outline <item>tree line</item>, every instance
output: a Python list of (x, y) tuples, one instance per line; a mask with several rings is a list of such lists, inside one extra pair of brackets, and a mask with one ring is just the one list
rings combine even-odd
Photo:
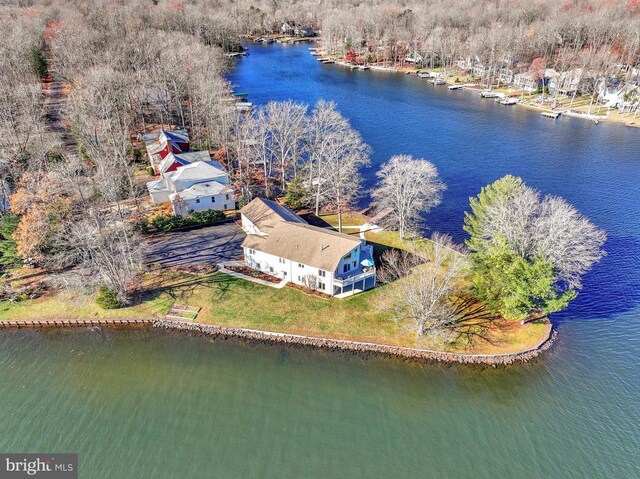
[(2, 8), (0, 56), (0, 143), (4, 150), (0, 162), (0, 178), (11, 193), (11, 213), (4, 213), (2, 221), (2, 263), (9, 267), (25, 262), (58, 272), (49, 279), (57, 286), (92, 291), (101, 286), (113, 292), (121, 304), (128, 303), (143, 261), (140, 241), (129, 220), (136, 212), (137, 199), (146, 194), (137, 174), (145, 160), (136, 149), (136, 134), (160, 128), (182, 127), (190, 130), (193, 145), (224, 145), (229, 90), (222, 76), (228, 65), (224, 52), (240, 48), (236, 29), (230, 28), (224, 12), (205, 6), (168, 2), (134, 1), (113, 3), (107, 1), (55, 2), (7, 2)]
[[(420, 43), (410, 35), (435, 34), (440, 27), (460, 30), (466, 50), (451, 49), (437, 60), (467, 54), (485, 32), (489, 39), (499, 20), (505, 29), (520, 28), (526, 38), (535, 38), (548, 22), (566, 22), (574, 14), (572, 43), (563, 44), (577, 53), (601, 50), (592, 35), (611, 39), (609, 24), (601, 19), (616, 19), (625, 55), (638, 51), (626, 27), (637, 21), (634, 9), (601, 4), (586, 9), (586, 3), (572, 2), (561, 8), (548, 1), (531, 7), (522, 3), (473, 3), (460, 0), (460, 9), (432, 1), (400, 8), (386, 4), (275, 2), (264, 4), (219, 1), (216, 9), (204, 2), (174, 2), (135, 0), (115, 4), (105, 1), (67, 3), (54, 0), (10, 3), (2, 8), (6, 21), (0, 24), (0, 78), (5, 87), (0, 90), (0, 177), (11, 188), (11, 211), (0, 220), (0, 262), (8, 266), (25, 261), (58, 271), (51, 279), (56, 286), (95, 291), (102, 286), (121, 304), (129, 302), (143, 264), (140, 235), (134, 228), (137, 201), (146, 194), (138, 174), (146, 160), (135, 147), (137, 133), (170, 126), (188, 128), (195, 148), (216, 149), (245, 202), (256, 196), (283, 196), (295, 207), (332, 208), (340, 215), (363, 193), (361, 171), (369, 162), (370, 148), (331, 102), (321, 101), (312, 107), (294, 102), (271, 102), (249, 113), (234, 109), (223, 74), (228, 66), (224, 53), (237, 49), (240, 33), (275, 31), (283, 20), (322, 26), (324, 39), (341, 38), (341, 48), (365, 47), (383, 39), (382, 50)], [(452, 330), (441, 327), (468, 305), (457, 293), (466, 280), (473, 286), (469, 291), (489, 309), (506, 317), (526, 317), (560, 310), (577, 294), (581, 277), (601, 255), (605, 235), (561, 199), (542, 197), (515, 178), (487, 187), (473, 204), (465, 226), (471, 237), (464, 256), (446, 237), (435, 237), (433, 260), (416, 269), (416, 257), (387, 257), (389, 275), (428, 270), (433, 276), (420, 279), (421, 289), (405, 291), (403, 313), (414, 319), (420, 332)], [(440, 203), (445, 186), (439, 179), (435, 166), (425, 160), (398, 155), (381, 167), (372, 196), (376, 209), (389, 211), (384, 225), (398, 230), (403, 238), (419, 231), (425, 214)], [(432, 18), (434, 28), (416, 27), (420, 18)], [(505, 52), (490, 48), (497, 58)]]

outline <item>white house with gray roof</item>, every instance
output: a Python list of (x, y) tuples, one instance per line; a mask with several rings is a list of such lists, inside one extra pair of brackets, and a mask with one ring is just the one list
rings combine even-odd
[(175, 170), (164, 174), (164, 178), (147, 183), (147, 187), (153, 203), (171, 202), (174, 214), (185, 216), (192, 211), (199, 211), (216, 210), (223, 211), (235, 208), (234, 191), (233, 186), (229, 183), (228, 174), (222, 165), (215, 161), (204, 161), (200, 160), (181, 166)]
[(358, 236), (348, 235), (324, 228), (309, 225), (291, 210), (270, 200), (255, 199), (241, 210), (242, 225), (247, 235), (242, 245), (246, 264), (250, 267), (297, 284), (340, 298), (370, 289), (375, 286), (375, 269), (372, 246)]

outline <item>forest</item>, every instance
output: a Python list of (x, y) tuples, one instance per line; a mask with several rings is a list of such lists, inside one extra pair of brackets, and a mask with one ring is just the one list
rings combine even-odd
[(449, 68), (462, 59), (473, 58), (491, 67), (543, 65), (561, 70), (578, 67), (607, 75), (610, 71), (636, 73), (640, 48), (640, 2), (580, 1), (419, 1), (397, 3), (338, 1), (183, 1), (141, 0), (105, 1), (21, 0), (2, 5), (0, 72), (0, 140), (4, 153), (0, 159), (3, 201), (9, 205), (0, 222), (0, 260), (5, 268), (27, 264), (56, 271), (51, 280), (55, 288), (109, 289), (123, 305), (129, 301), (143, 266), (140, 233), (135, 226), (145, 194), (147, 161), (139, 135), (162, 128), (186, 128), (194, 148), (210, 150), (226, 167), (237, 189), (240, 205), (256, 196), (286, 196), (292, 204), (343, 211), (361, 194), (358, 170), (369, 162), (369, 148), (330, 101), (311, 106), (291, 102), (269, 103), (250, 113), (236, 109), (224, 73), (233, 66), (227, 54), (241, 51), (245, 38), (281, 32), (283, 25), (310, 25), (318, 32), (325, 48), (347, 55), (350, 51), (378, 62), (402, 63), (419, 54), (424, 64)]

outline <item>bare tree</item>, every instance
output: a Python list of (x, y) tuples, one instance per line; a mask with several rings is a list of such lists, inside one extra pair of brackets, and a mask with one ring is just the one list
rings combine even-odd
[(427, 251), (414, 248), (408, 251), (390, 250), (383, 254), (383, 265), (379, 272), (379, 277), (382, 282), (391, 283), (385, 290), (381, 306), (393, 312), (394, 320), (409, 320), (419, 336), (427, 335), (447, 342), (454, 338), (454, 328), (460, 320), (457, 310), (455, 295), (463, 289), (463, 277), (468, 263), (467, 257), (448, 235), (434, 234), (431, 239), (431, 248)]
[(342, 229), (342, 213), (360, 193), (361, 183), (360, 168), (369, 164), (370, 149), (363, 141), (359, 133), (351, 127), (349, 123), (335, 108), (335, 104), (331, 102), (319, 101), (312, 112), (307, 132), (309, 155), (305, 166), (308, 174), (307, 188), (313, 193), (316, 213), (318, 215), (321, 206), (330, 205), (336, 207), (339, 217), (339, 229)]
[(269, 156), (271, 162), (279, 165), (281, 185), (281, 190), (285, 190), (287, 180), (296, 176), (301, 154), (303, 153), (307, 105), (288, 101), (286, 102), (270, 102), (264, 107), (265, 113), (264, 117), (267, 122)]
[(95, 209), (85, 213), (84, 218), (70, 225), (65, 234), (58, 236), (55, 245), (57, 252), (50, 261), (62, 266), (72, 265), (74, 268), (67, 274), (81, 278), (85, 287), (104, 285), (115, 292), (122, 304), (128, 304), (131, 298), (130, 293), (133, 279), (142, 271), (142, 258), (139, 241), (126, 223), (105, 221), (104, 215)]
[(521, 179), (508, 176), (493, 184), (506, 185), (495, 195), (492, 185), (481, 192), (482, 200), (472, 199), (472, 208), (476, 213), (467, 217), (465, 229), (471, 233), (470, 250), (477, 252), (481, 252), (498, 240), (504, 240), (510, 249), (523, 258), (540, 258), (550, 262), (558, 272), (558, 279), (564, 282), (567, 289), (576, 289), (581, 287), (581, 276), (606, 254), (602, 247), (606, 239), (606, 234), (561, 197), (549, 195), (542, 198), (539, 192), (523, 183)]
[(425, 159), (415, 159), (409, 155), (399, 155), (393, 157), (383, 165), (377, 175), (380, 180), (378, 186), (373, 190), (372, 195), (376, 208), (380, 210), (389, 209), (390, 213), (386, 218), (390, 226), (398, 227), (401, 240), (405, 238), (406, 234), (419, 226), (422, 216), (440, 203), (445, 186), (439, 179), (436, 167)]

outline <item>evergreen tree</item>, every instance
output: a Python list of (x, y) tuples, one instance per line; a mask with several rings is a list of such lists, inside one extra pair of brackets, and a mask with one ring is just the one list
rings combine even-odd
[(284, 202), (288, 207), (295, 209), (299, 209), (308, 206), (307, 193), (302, 182), (300, 178), (296, 178), (288, 184)]
[(12, 236), (18, 225), (20, 217), (14, 213), (6, 212), (0, 221), (0, 265), (7, 267), (14, 267), (19, 266), (22, 262), (22, 258), (18, 255), (15, 241)]
[(39, 46), (32, 49), (29, 57), (30, 67), (33, 74), (41, 78), (45, 77), (48, 73), (48, 63), (44, 53), (44, 50), (42, 46)]
[(607, 236), (561, 198), (549, 196), (541, 198), (538, 192), (529, 187), (518, 177), (506, 176), (483, 188), (477, 197), (470, 200), (471, 212), (466, 213), (464, 229), (471, 235), (466, 244), (470, 252), (471, 264), (471, 292), (491, 311), (497, 313), (508, 319), (518, 319), (561, 311), (575, 298), (580, 287), (580, 277), (605, 254), (601, 248)]

